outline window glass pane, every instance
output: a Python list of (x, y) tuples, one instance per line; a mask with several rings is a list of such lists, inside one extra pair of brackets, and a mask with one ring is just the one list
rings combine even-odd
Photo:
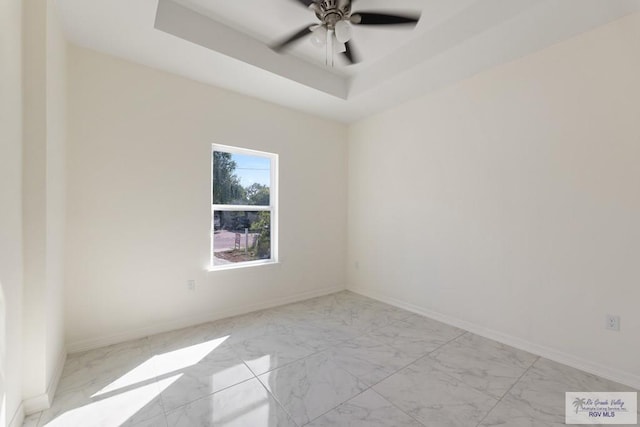
[(270, 158), (252, 155), (243, 155), (218, 151), (214, 151), (213, 160), (213, 204), (244, 205), (255, 205), (268, 206), (270, 202), (270, 195), (271, 163)]
[(267, 211), (214, 211), (213, 265), (219, 265), (267, 259), (271, 259), (271, 213)]

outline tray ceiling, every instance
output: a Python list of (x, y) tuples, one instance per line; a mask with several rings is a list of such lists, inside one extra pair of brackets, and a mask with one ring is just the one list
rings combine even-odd
[(318, 22), (314, 14), (294, 0), (93, 0), (56, 0), (66, 37), (76, 44), (286, 106), (344, 122), (351, 122), (383, 110), (403, 101), (455, 82), (497, 65), (529, 54), (640, 9), (640, 0), (395, 0), (354, 0), (353, 10), (400, 11), (419, 11), (422, 19), (414, 29), (391, 29), (376, 27), (354, 27), (352, 40), (362, 61), (358, 64), (348, 66), (338, 58), (333, 68), (324, 64), (325, 52), (303, 39), (282, 54), (275, 53), (267, 46), (306, 25)]

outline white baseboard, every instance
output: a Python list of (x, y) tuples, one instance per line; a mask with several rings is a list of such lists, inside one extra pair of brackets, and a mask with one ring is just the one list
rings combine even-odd
[(28, 398), (23, 400), (23, 404), (25, 415), (30, 415), (50, 408), (52, 400), (52, 397), (47, 394), (49, 393), (44, 393), (39, 395)]
[(610, 380), (640, 390), (640, 376), (613, 368), (578, 357), (553, 348), (547, 347), (460, 319), (431, 310), (373, 291), (360, 287), (349, 287), (348, 290), (380, 301), (433, 319), (473, 333), (554, 361)]
[(56, 368), (47, 388), (47, 393), (50, 397), (50, 401), (52, 402), (58, 387), (59, 382), (62, 376), (67, 357), (67, 352), (66, 348), (63, 348), (58, 358), (58, 362)]
[(90, 350), (128, 341), (138, 339), (157, 334), (197, 325), (221, 319), (279, 306), (329, 294), (345, 290), (345, 288), (336, 286), (312, 291), (307, 291), (254, 304), (247, 305), (213, 313), (206, 313), (194, 316), (185, 317), (166, 322), (109, 335), (72, 342), (67, 344), (67, 348), (70, 354)]
[(23, 406), (25, 415), (30, 415), (50, 408), (53, 401), (58, 384), (62, 375), (67, 355), (66, 349), (63, 348), (61, 354), (59, 355), (55, 370), (49, 381), (49, 384), (45, 393), (29, 398), (23, 400), (22, 405)]
[(18, 407), (13, 416), (9, 422), (8, 427), (22, 427), (25, 417), (25, 413), (23, 404), (21, 403)]

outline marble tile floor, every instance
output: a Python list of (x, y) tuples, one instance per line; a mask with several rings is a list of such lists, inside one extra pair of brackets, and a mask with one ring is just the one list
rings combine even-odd
[(427, 426), (482, 426), (547, 427), (564, 425), (564, 391), (634, 391), (627, 387), (550, 361), (415, 314), (346, 291), (305, 301), (69, 356), (52, 407), (26, 419), (24, 427), (91, 427), (95, 426), (162, 427), (239, 426), (253, 427), (348, 426), (376, 427)]

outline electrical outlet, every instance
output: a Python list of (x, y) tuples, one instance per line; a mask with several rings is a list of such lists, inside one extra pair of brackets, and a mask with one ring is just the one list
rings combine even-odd
[(190, 291), (195, 291), (196, 287), (196, 281), (194, 280), (188, 280), (187, 283), (187, 289)]
[(616, 331), (620, 331), (620, 316), (614, 315), (607, 315), (606, 318), (606, 329)]
[(359, 268), (359, 262), (357, 261), (356, 262), (355, 260), (354, 267), (357, 271)]

